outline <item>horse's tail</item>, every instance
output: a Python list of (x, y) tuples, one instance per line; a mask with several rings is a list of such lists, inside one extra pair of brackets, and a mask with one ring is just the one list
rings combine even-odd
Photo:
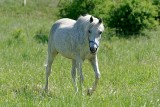
[(51, 48), (50, 44), (51, 46), (51, 42), (53, 42), (53, 39), (52, 39), (57, 28), (59, 27), (60, 23), (57, 23), (57, 22), (53, 24), (50, 30), (50, 33), (48, 39), (48, 49)]
[[(51, 47), (51, 45), (53, 41), (52, 40), (54, 39), (52, 39), (54, 35), (54, 33), (58, 27), (59, 27), (60, 23), (55, 22), (52, 26), (50, 30), (50, 33), (48, 39), (48, 52), (52, 50), (50, 49)], [(46, 59), (44, 63), (45, 68), (46, 67), (48, 63), (48, 54), (47, 52), (47, 56)]]
[(47, 57), (43, 65), (45, 67), (47, 67), (48, 58), (48, 54)]

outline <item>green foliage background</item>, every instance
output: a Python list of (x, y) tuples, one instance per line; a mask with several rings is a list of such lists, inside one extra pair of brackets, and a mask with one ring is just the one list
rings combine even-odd
[[(56, 16), (59, 11), (57, 6), (59, 1), (57, 0), (27, 0), (27, 5), (23, 6), (22, 0), (0, 0), (0, 107), (156, 107), (160, 106), (160, 40), (160, 28), (154, 31), (152, 30), (146, 30), (147, 37), (139, 35), (137, 38), (132, 37), (127, 39), (118, 37), (114, 35), (108, 39), (111, 34), (108, 33), (108, 28), (103, 34), (98, 55), (99, 63), (99, 68), (101, 72), (101, 76), (96, 92), (91, 96), (87, 96), (87, 89), (92, 86), (95, 76), (90, 64), (87, 60), (83, 63), (84, 83), (84, 96), (81, 93), (75, 94), (70, 73), (71, 67), (71, 61), (63, 57), (59, 54), (56, 58), (52, 67), (52, 72), (49, 81), (49, 92), (45, 93), (43, 89), (45, 81), (45, 69), (44, 65), (47, 53), (47, 43), (39, 43), (35, 37), (37, 35), (41, 37), (49, 34), (49, 31), (52, 25), (59, 17)], [(102, 13), (101, 15), (106, 14), (106, 9), (100, 7), (112, 4), (112, 2), (105, 0), (106, 3), (95, 5), (97, 10)], [(99, 17), (98, 11), (95, 15)], [(117, 3), (121, 1), (113, 0)]]
[(87, 14), (91, 14), (95, 16), (100, 17), (102, 18), (104, 22), (107, 27), (116, 29), (116, 32), (119, 33), (126, 35), (130, 35), (137, 34), (141, 33), (144, 29), (148, 29), (155, 28), (157, 25), (158, 24), (156, 20), (155, 22), (155, 17), (158, 16), (158, 7), (159, 2), (155, 1), (141, 0), (129, 0), (131, 1), (125, 0), (72, 0), (74, 1), (63, 2), (61, 3), (60, 8), (60, 12), (59, 16), (62, 17), (68, 17), (73, 19), (77, 19), (80, 15)]
[(113, 6), (110, 10), (108, 16), (108, 18), (106, 18), (107, 22), (107, 25), (112, 28), (116, 28), (117, 32), (123, 34), (127, 35), (130, 34), (136, 34), (141, 32), (145, 29), (149, 29), (154, 28), (157, 24), (157, 22), (154, 17), (158, 15), (156, 11), (156, 7), (151, 4), (153, 3), (143, 0), (130, 0), (132, 1), (128, 1), (120, 3), (117, 7), (117, 5), (113, 5)]

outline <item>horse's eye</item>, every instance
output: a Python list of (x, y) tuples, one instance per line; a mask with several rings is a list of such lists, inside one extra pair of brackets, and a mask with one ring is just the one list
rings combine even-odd
[(100, 31), (99, 34), (102, 34), (102, 31)]
[(92, 33), (90, 32), (92, 31), (88, 30), (89, 33)]

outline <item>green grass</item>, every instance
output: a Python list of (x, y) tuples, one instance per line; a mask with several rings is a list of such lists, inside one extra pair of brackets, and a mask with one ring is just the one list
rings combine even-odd
[[(40, 44), (33, 38), (40, 29), (44, 29), (49, 32), (49, 29), (56, 19), (55, 15), (57, 11), (56, 7), (52, 7), (53, 1), (46, 0), (46, 3), (41, 0), (37, 1), (28, 1), (27, 7), (23, 7), (17, 0), (13, 1), (14, 0), (1, 0), (0, 3), (0, 48), (0, 106), (5, 107), (24, 106), (28, 107), (33, 106), (47, 107), (45, 106), (58, 107), (128, 107), (156, 107), (160, 106), (160, 37), (159, 39), (160, 30), (154, 31), (146, 31), (149, 37), (141, 36), (137, 38), (124, 39), (122, 38), (112, 37), (111, 40), (106, 39), (106, 33), (104, 33), (98, 56), (99, 62), (99, 66), (101, 73), (101, 77), (96, 92), (91, 96), (86, 96), (86, 91), (92, 84), (94, 80), (94, 74), (90, 65), (87, 61), (84, 62), (83, 69), (85, 79), (84, 84), (84, 97), (80, 93), (75, 95), (70, 73), (71, 65), (71, 61), (59, 55), (57, 57), (52, 68), (52, 72), (49, 81), (49, 86), (50, 90), (47, 94), (42, 91), (45, 81), (45, 67), (43, 66), (45, 61), (47, 50), (47, 44)], [(15, 6), (12, 4), (15, 3)]]

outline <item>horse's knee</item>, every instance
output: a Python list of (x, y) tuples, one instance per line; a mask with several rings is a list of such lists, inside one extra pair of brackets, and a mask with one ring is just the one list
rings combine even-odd
[(100, 73), (96, 73), (95, 77), (96, 79), (100, 79), (101, 74)]
[(84, 78), (83, 74), (82, 73), (80, 77), (83, 84)]
[(76, 71), (74, 70), (71, 71), (72, 78), (75, 78), (76, 74)]
[(46, 67), (46, 76), (48, 77), (50, 75), (51, 71), (51, 67), (52, 66), (48, 65)]

